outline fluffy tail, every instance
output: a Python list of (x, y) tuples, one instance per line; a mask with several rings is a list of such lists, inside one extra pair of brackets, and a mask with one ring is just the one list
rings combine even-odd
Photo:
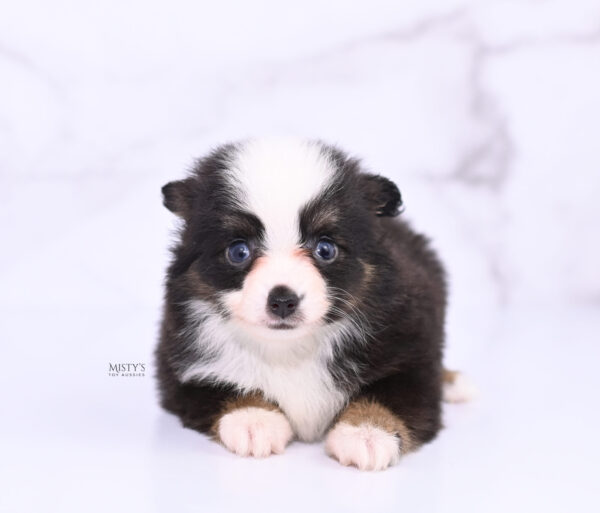
[(475, 386), (465, 375), (458, 371), (453, 371), (444, 369), (442, 381), (443, 381), (443, 398), (445, 402), (452, 403), (458, 403), (467, 402), (473, 399), (477, 396), (477, 390)]

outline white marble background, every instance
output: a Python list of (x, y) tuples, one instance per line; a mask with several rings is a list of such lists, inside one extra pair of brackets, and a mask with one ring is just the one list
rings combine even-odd
[[(100, 419), (124, 417), (132, 408), (151, 424), (158, 417), (173, 440), (183, 432), (155, 408), (152, 379), (119, 385), (104, 376), (109, 361), (151, 361), (172, 217), (161, 205), (160, 185), (181, 175), (192, 160), (220, 142), (253, 135), (288, 134), (322, 138), (360, 155), (370, 169), (394, 178), (404, 195), (407, 217), (433, 239), (448, 267), (452, 291), (448, 332), (448, 362), (468, 370), (502, 403), (502, 386), (521, 387), (535, 381), (526, 365), (546, 366), (549, 374), (559, 375), (573, 350), (587, 367), (574, 357), (569, 376), (575, 395), (599, 382), (588, 362), (598, 361), (600, 286), (600, 3), (596, 1), (467, 1), (273, 2), (36, 1), (0, 2), (0, 224), (3, 242), (0, 257), (0, 337), (7, 368), (0, 379), (5, 405), (15, 412), (4, 425), (4, 443), (14, 448), (13, 477), (29, 475), (26, 452), (34, 447), (49, 458), (74, 454), (73, 444), (96, 454), (108, 439), (117, 444), (137, 439), (131, 425), (118, 423), (110, 437)], [(56, 499), (67, 510), (74, 505), (36, 473), (33, 478), (43, 497)], [(591, 431), (599, 418), (583, 413), (584, 399), (570, 410)], [(27, 489), (22, 480), (4, 500), (33, 508), (19, 493)], [(545, 340), (551, 340), (554, 359), (537, 361)], [(126, 495), (127, 488), (108, 480), (105, 488)], [(565, 501), (575, 495), (586, 498), (575, 485), (565, 490)], [(70, 419), (73, 437), (66, 442), (63, 415)], [(546, 476), (540, 491), (560, 480)], [(144, 502), (146, 511), (164, 502)], [(82, 487), (82, 499), (96, 490)], [(540, 395), (557, 393), (541, 386)]]

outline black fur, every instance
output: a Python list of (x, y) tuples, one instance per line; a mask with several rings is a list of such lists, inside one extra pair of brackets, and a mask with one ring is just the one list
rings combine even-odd
[[(359, 162), (336, 149), (322, 145), (322, 151), (330, 156), (337, 168), (335, 184), (303, 208), (299, 218), (302, 241), (309, 249), (322, 235), (332, 238), (339, 245), (339, 257), (332, 264), (314, 261), (328, 285), (343, 292), (327, 316), (329, 322), (350, 313), (347, 299), (352, 297), (370, 327), (366, 345), (350, 339), (342, 345), (329, 369), (337, 384), (353, 398), (368, 397), (384, 405), (405, 422), (417, 444), (431, 440), (440, 429), (442, 356), (446, 294), (444, 271), (426, 238), (416, 233), (401, 219), (395, 218), (402, 206), (401, 194), (395, 184), (385, 178), (363, 172)], [(182, 306), (188, 299), (199, 298), (212, 302), (218, 291), (240, 288), (254, 260), (241, 267), (232, 267), (225, 258), (225, 250), (232, 239), (241, 238), (250, 241), (259, 256), (264, 234), (262, 223), (252, 213), (241, 210), (236, 191), (228, 180), (228, 163), (237, 146), (230, 145), (221, 148), (199, 161), (187, 179), (167, 184), (163, 189), (165, 206), (185, 219), (180, 240), (173, 249), (173, 259), (167, 274), (165, 304), (160, 343), (156, 353), (162, 406), (179, 416), (185, 426), (208, 433), (226, 401), (238, 392), (233, 384), (180, 383), (176, 375), (197, 355), (190, 347), (184, 332), (189, 323)]]

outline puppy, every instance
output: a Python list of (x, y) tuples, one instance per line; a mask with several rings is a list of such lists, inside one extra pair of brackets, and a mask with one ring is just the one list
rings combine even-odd
[(184, 426), (210, 435), (237, 455), (261, 457), (282, 452), (291, 440), (314, 441), (326, 436), (326, 452), (341, 463), (367, 470), (381, 470), (397, 462), (402, 455), (433, 439), (440, 428), (443, 371), (442, 360), (446, 290), (443, 267), (425, 239), (397, 217), (403, 207), (399, 188), (386, 178), (365, 172), (358, 161), (336, 148), (318, 142), (271, 138), (222, 146), (198, 162), (188, 177), (163, 186), (164, 205), (183, 220), (167, 276), (164, 315), (156, 357), (162, 407), (180, 417)]

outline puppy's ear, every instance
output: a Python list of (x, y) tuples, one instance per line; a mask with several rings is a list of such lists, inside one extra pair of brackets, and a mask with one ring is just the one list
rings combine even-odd
[(360, 175), (362, 179), (363, 193), (376, 216), (396, 216), (403, 211), (403, 204), (400, 192), (397, 186), (390, 180), (379, 175), (365, 174)]
[(194, 197), (194, 184), (195, 182), (193, 178), (188, 178), (183, 180), (169, 182), (162, 187), (163, 201), (164, 206), (172, 212), (181, 217), (186, 219), (191, 211)]

